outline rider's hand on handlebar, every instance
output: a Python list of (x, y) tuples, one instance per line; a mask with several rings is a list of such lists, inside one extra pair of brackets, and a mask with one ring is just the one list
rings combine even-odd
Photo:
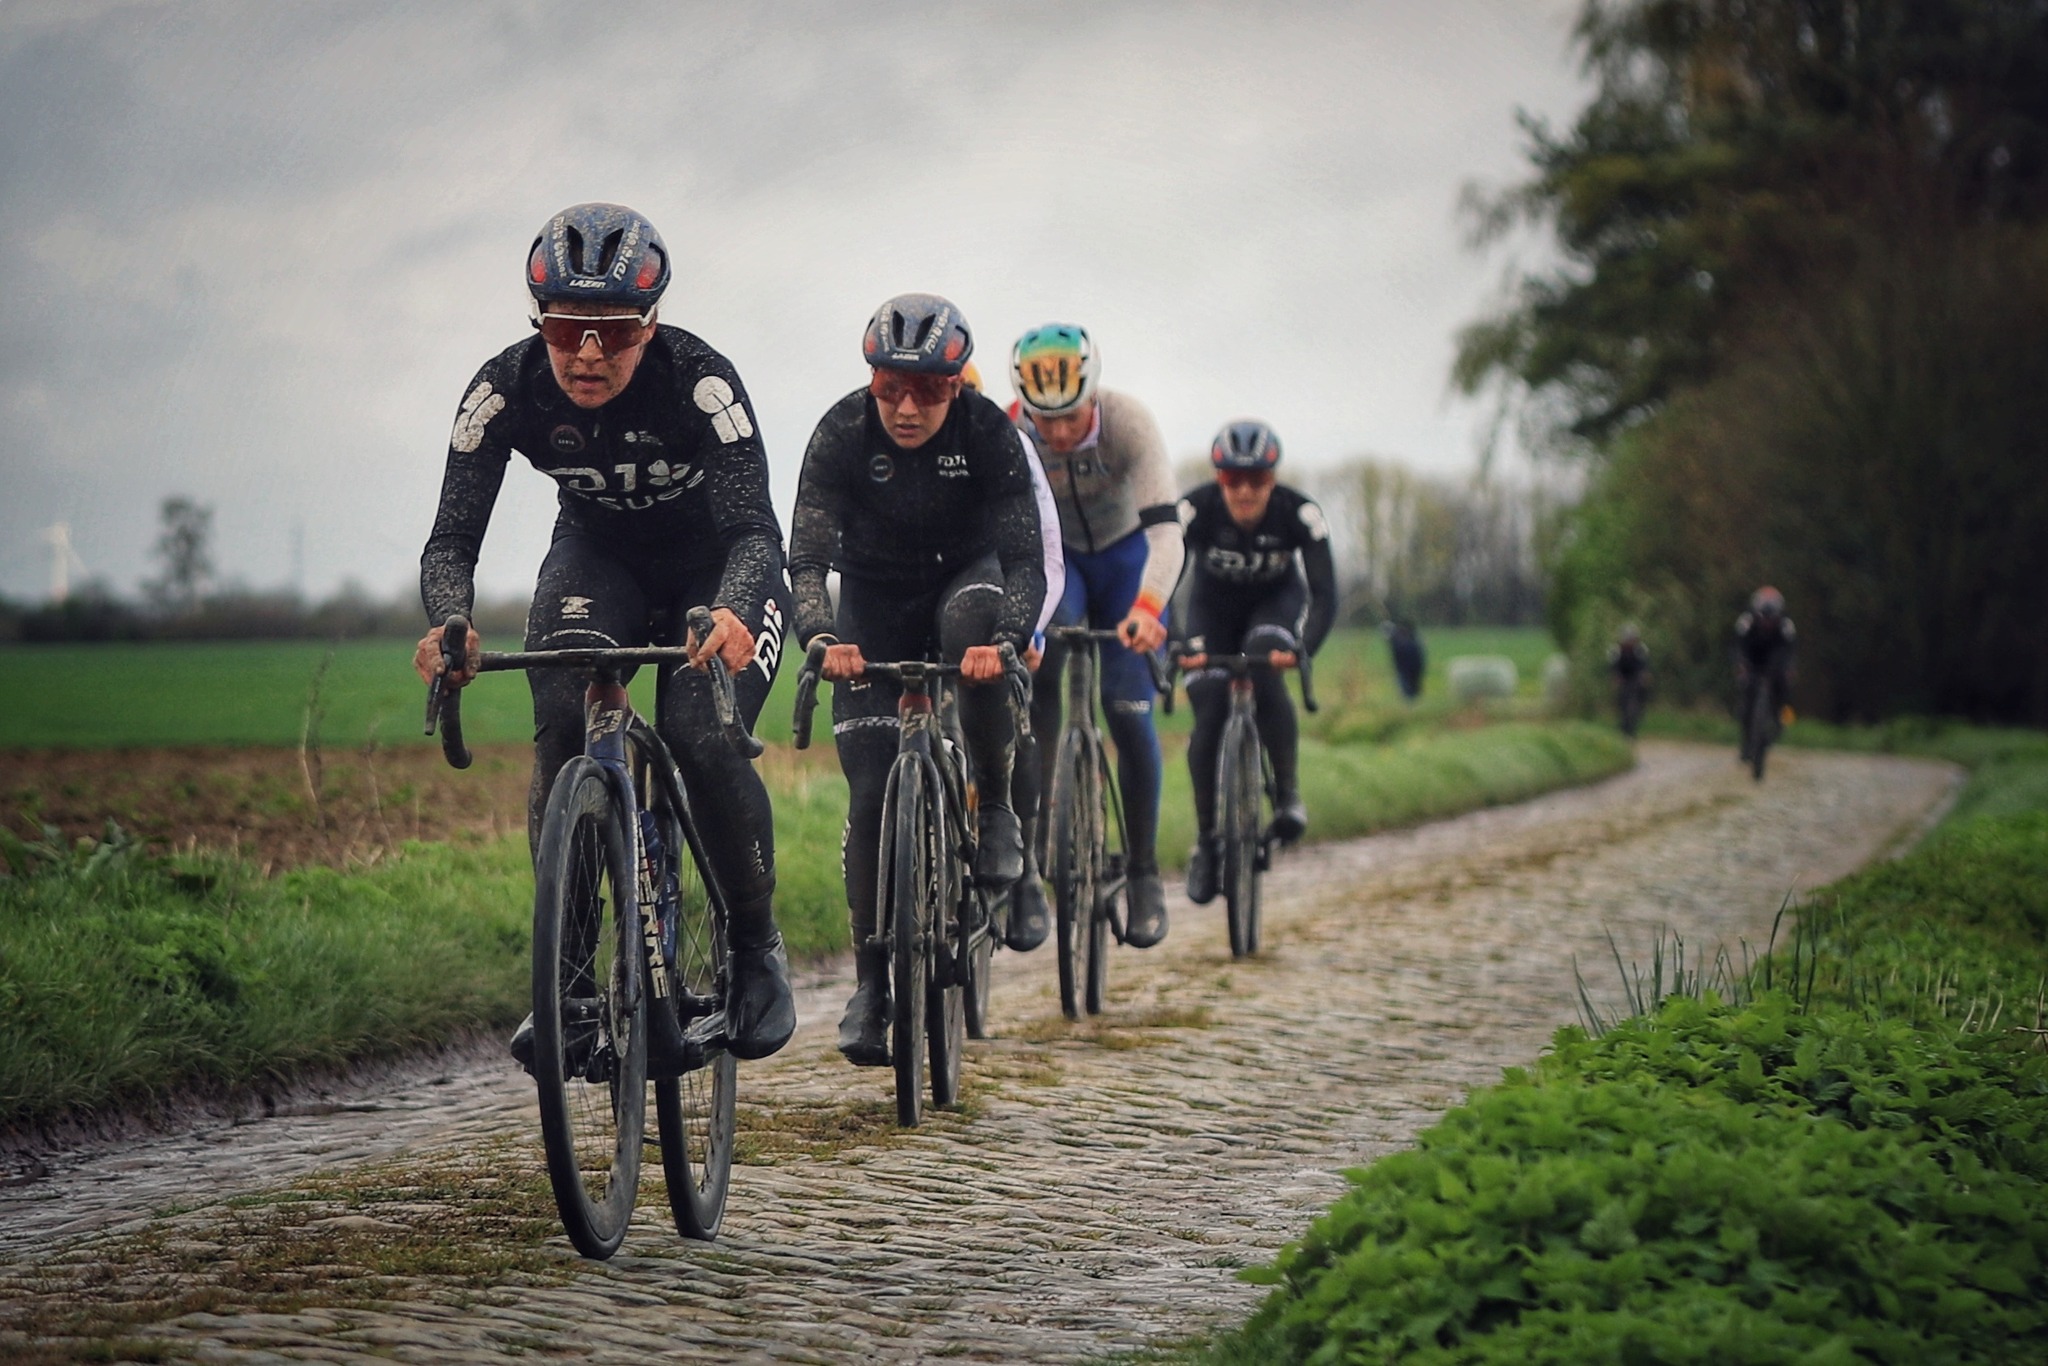
[[(441, 645), (444, 633), (444, 627), (435, 626), (417, 644), (414, 662), (416, 672), (425, 683), (432, 684), (442, 671), (443, 661)], [(452, 688), (461, 688), (474, 679), (480, 666), (481, 643), (479, 633), (472, 627), (468, 633), (464, 667), (448, 674), (446, 681)]]
[(972, 683), (984, 683), (1003, 677), (1003, 661), (999, 648), (993, 644), (968, 647), (960, 661), (961, 678)]
[(1168, 634), (1166, 629), (1154, 615), (1134, 607), (1118, 626), (1117, 632), (1126, 647), (1138, 653), (1150, 653), (1165, 643)]
[(1272, 668), (1279, 670), (1291, 668), (1297, 663), (1297, 655), (1292, 651), (1275, 650), (1268, 653), (1268, 661)]
[(865, 670), (865, 662), (858, 644), (832, 644), (827, 648), (821, 668), (821, 674), (824, 679), (836, 683), (859, 678)]
[(723, 662), (729, 674), (737, 675), (753, 662), (756, 647), (754, 637), (742, 621), (729, 608), (711, 608), (712, 628), (703, 641), (698, 641), (693, 631), (687, 643), (691, 652), (690, 665), (700, 670), (706, 669), (714, 654)]

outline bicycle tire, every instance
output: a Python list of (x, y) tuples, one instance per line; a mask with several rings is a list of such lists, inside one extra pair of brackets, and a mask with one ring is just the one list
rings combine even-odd
[(1223, 884), (1230, 949), (1234, 958), (1246, 957), (1256, 950), (1261, 778), (1256, 730), (1250, 717), (1236, 711), (1227, 722), (1219, 759), (1217, 808), (1223, 839)]
[[(1070, 726), (1061, 738), (1052, 791), (1052, 843), (1058, 971), (1062, 1012), (1071, 1020), (1080, 1020), (1089, 1012), (1088, 989), (1094, 970), (1092, 960), (1098, 940), (1091, 923), (1098, 917), (1093, 816), (1100, 804), (1094, 786), (1099, 777), (1086, 730)], [(1099, 991), (1092, 1010), (1100, 1011)]]
[(578, 755), (565, 765), (549, 791), (537, 861), (533, 951), (534, 1071), (548, 1174), (565, 1230), (579, 1253), (594, 1259), (609, 1258), (622, 1243), (637, 1196), (645, 1117), (645, 995), (636, 905), (637, 837), (627, 823), (608, 774), (594, 759)]
[(898, 1123), (907, 1128), (921, 1123), (925, 1081), (928, 965), (931, 915), (930, 797), (919, 755), (899, 754), (887, 781), (883, 830), (888, 843), (881, 860), (878, 911), (889, 916), (891, 992), (891, 1049)]
[[(1107, 758), (1098, 737), (1092, 745), (1097, 775), (1092, 808), (1094, 815), (1092, 847), (1097, 874), (1088, 929), (1089, 940), (1083, 1004), (1089, 1014), (1099, 1014), (1104, 1009), (1111, 934), (1111, 909), (1118, 892), (1104, 888), (1105, 874), (1111, 866), (1113, 854), (1125, 873), (1120, 888), (1128, 909), (1129, 875), (1126, 845), (1120, 811), (1116, 820), (1111, 820), (1110, 801), (1112, 790)], [(1108, 844), (1112, 829), (1117, 833), (1117, 846), (1113, 851)]]
[[(668, 1202), (680, 1235), (708, 1242), (717, 1235), (729, 1191), (736, 1123), (737, 1059), (721, 1050), (700, 1069), (654, 1082), (658, 1134)], [(636, 745), (637, 770), (652, 775), (642, 799), (654, 813), (678, 877), (678, 907), (675, 960), (669, 990), (712, 1001), (724, 1000), (726, 945), (724, 915), (679, 778), (663, 751), (637, 726), (628, 736)]]
[(1756, 688), (1749, 721), (1751, 737), (1749, 749), (1754, 782), (1762, 782), (1765, 773), (1766, 755), (1771, 740), (1769, 711), (1770, 691), (1768, 683), (1760, 683)]
[[(934, 767), (928, 767), (931, 820), (927, 846), (931, 856), (928, 952), (926, 958), (926, 1037), (931, 1100), (940, 1107), (952, 1107), (958, 1103), (964, 1050), (966, 979), (972, 968), (965, 941), (967, 897), (978, 895), (968, 887), (961, 861), (945, 852), (948, 845), (958, 849), (965, 833), (964, 793), (957, 799)], [(947, 829), (954, 831), (954, 840), (943, 839)]]
[(962, 1000), (966, 1037), (978, 1040), (988, 1038), (989, 1009), (992, 992), (992, 970), (993, 952), (998, 930), (992, 908), (989, 922), (977, 931), (970, 945), (967, 960), (967, 976), (963, 986)]

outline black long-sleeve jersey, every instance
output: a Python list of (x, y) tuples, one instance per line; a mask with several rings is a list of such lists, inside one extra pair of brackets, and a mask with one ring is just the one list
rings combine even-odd
[(838, 400), (819, 421), (806, 451), (793, 517), (789, 565), (800, 642), (833, 628), (825, 575), (833, 570), (912, 595), (936, 589), (993, 550), (1002, 570), (1004, 603), (996, 623), (999, 637), (1022, 649), (1033, 633), (1046, 587), (1038, 507), (1024, 441), (999, 406), (975, 391), (963, 390), (932, 439), (909, 451), (889, 439), (865, 388)]
[(1303, 493), (1284, 485), (1275, 485), (1262, 520), (1249, 530), (1240, 527), (1230, 514), (1218, 484), (1202, 485), (1183, 496), (1179, 505), (1188, 565), (1198, 587), (1232, 596), (1261, 595), (1295, 576), (1305, 574), (1310, 604), (1302, 634), (1305, 647), (1312, 655), (1325, 639), (1334, 620), (1337, 596), (1328, 525), (1320, 506)]
[(559, 485), (559, 524), (597, 536), (629, 560), (641, 555), (681, 563), (685, 571), (722, 569), (717, 601), (760, 633), (762, 609), (777, 585), (783, 561), (780, 528), (771, 503), (766, 458), (743, 386), (730, 362), (696, 335), (661, 324), (626, 389), (598, 409), (577, 408), (553, 378), (545, 345), (537, 336), (515, 344), (484, 365), (464, 394), (450, 440), (439, 509), (421, 560), (421, 594), (430, 622), (473, 607), (475, 563), (511, 453), (515, 450)]
[(1783, 673), (1789, 670), (1796, 650), (1797, 630), (1789, 617), (1780, 616), (1774, 620), (1746, 610), (1737, 618), (1734, 628), (1734, 648), (1738, 661), (1757, 674)]

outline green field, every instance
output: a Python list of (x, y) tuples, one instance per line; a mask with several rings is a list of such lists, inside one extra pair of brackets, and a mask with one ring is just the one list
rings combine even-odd
[[(108, 748), (202, 744), (297, 745), (312, 712), (320, 735), (329, 745), (394, 744), (420, 735), (424, 692), (410, 668), (411, 642), (375, 639), (326, 645), (299, 641), (21, 646), (0, 647), (0, 748)], [(1450, 657), (1467, 654), (1504, 654), (1515, 661), (1522, 675), (1522, 695), (1534, 699), (1542, 660), (1554, 647), (1538, 628), (1443, 628), (1424, 635), (1429, 665), (1422, 704), (1409, 710), (1399, 702), (1385, 644), (1371, 631), (1337, 631), (1318, 658), (1318, 690), (1329, 705), (1430, 721), (1447, 711), (1445, 672)], [(524, 685), (510, 676), (488, 676), (464, 694), (467, 737), (474, 743), (519, 741), (531, 735), (530, 705)], [(758, 727), (770, 742), (788, 739), (795, 667), (785, 667)], [(641, 678), (633, 691), (643, 709), (651, 699), (651, 679)], [(1188, 718), (1184, 704), (1164, 726), (1184, 730)]]

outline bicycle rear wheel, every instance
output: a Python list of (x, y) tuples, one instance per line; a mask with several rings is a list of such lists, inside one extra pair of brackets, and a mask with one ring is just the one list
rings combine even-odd
[(1052, 867), (1055, 896), (1057, 955), (1062, 1011), (1072, 1021), (1102, 1007), (1099, 986), (1090, 1005), (1088, 988), (1096, 973), (1095, 957), (1101, 938), (1094, 925), (1098, 921), (1095, 823), (1100, 810), (1097, 761), (1085, 729), (1069, 726), (1060, 743), (1052, 788)]
[(1223, 889), (1226, 899), (1228, 935), (1233, 958), (1256, 953), (1258, 930), (1259, 857), (1262, 831), (1262, 773), (1256, 728), (1250, 716), (1236, 711), (1226, 724), (1219, 763), (1217, 809), (1223, 842)]
[(1756, 688), (1749, 719), (1749, 751), (1754, 781), (1761, 782), (1764, 776), (1767, 750), (1771, 742), (1770, 689), (1768, 683), (1760, 683)]
[(942, 782), (931, 785), (931, 929), (926, 965), (927, 1038), (932, 1102), (945, 1108), (957, 1104), (966, 1032), (966, 982), (973, 969), (967, 941), (967, 909), (978, 893), (967, 886), (960, 859), (944, 856), (940, 839), (948, 826), (964, 841), (965, 817), (961, 807), (952, 807), (947, 786)]
[(925, 1079), (928, 967), (934, 911), (935, 833), (932, 828), (933, 809), (922, 760), (914, 753), (899, 754), (888, 778), (882, 829), (887, 842), (880, 864), (879, 912), (888, 916), (891, 951), (891, 1051), (899, 1125), (914, 1126), (921, 1122)]
[[(737, 1064), (732, 1054), (720, 1050), (701, 1068), (653, 1083), (660, 1147), (669, 1204), (681, 1235), (706, 1241), (716, 1236), (727, 1199), (735, 1135)], [(726, 945), (723, 905), (715, 896), (678, 778), (649, 741), (635, 734), (643, 770), (654, 776), (643, 798), (655, 815), (678, 882), (675, 962), (669, 974), (668, 993), (655, 1002), (665, 1009), (673, 1001), (689, 1003), (677, 1016), (684, 1029), (702, 1012), (717, 1008), (724, 998)]]
[(992, 966), (993, 950), (998, 932), (997, 907), (990, 907), (989, 921), (974, 932), (967, 954), (967, 976), (963, 986), (962, 1002), (966, 1037), (978, 1040), (988, 1038), (989, 1005), (992, 992)]
[(588, 756), (576, 756), (561, 770), (549, 794), (537, 861), (533, 951), (534, 1073), (549, 1177), (566, 1232), (581, 1254), (606, 1259), (620, 1247), (636, 1200), (645, 1116), (645, 1011), (634, 883), (636, 840), (603, 768)]

